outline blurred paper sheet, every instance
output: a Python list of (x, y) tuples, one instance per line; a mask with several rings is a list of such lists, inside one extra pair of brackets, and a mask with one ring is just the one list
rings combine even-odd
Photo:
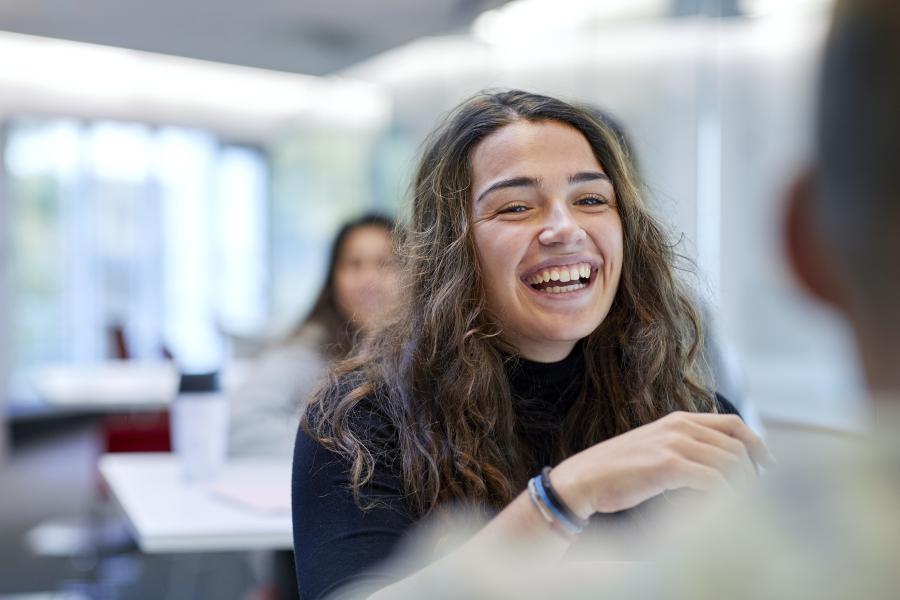
[(289, 513), (291, 509), (291, 493), (290, 484), (291, 480), (290, 463), (271, 464), (253, 461), (244, 464), (230, 465), (222, 477), (206, 485), (207, 491), (215, 497), (237, 505), (242, 508), (265, 513)]

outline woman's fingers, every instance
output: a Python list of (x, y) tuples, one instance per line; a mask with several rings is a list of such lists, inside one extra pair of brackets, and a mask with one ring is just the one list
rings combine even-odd
[[(688, 437), (684, 437), (673, 444), (674, 448), (681, 456), (692, 462), (716, 469), (721, 473), (734, 485), (739, 487), (756, 480), (756, 472), (743, 445), (733, 440), (731, 441), (738, 446), (726, 449), (714, 443)], [(717, 436), (727, 437), (722, 434), (715, 432)]]
[(582, 508), (585, 515), (594, 512), (614, 512), (631, 507), (666, 490), (685, 488), (707, 491), (730, 487), (729, 483), (749, 482), (756, 478), (756, 470), (751, 458), (768, 465), (772, 460), (764, 443), (735, 416), (711, 414), (673, 413), (659, 420), (598, 444), (568, 459), (554, 469), (562, 492), (568, 503)]
[(750, 456), (748, 449), (743, 442), (720, 431), (694, 422), (690, 422), (691, 437), (701, 442), (718, 448), (735, 456), (736, 460), (740, 462), (742, 468), (751, 479), (755, 479), (758, 474), (755, 466)]
[(674, 490), (688, 488), (704, 492), (713, 492), (725, 490), (730, 488), (729, 481), (722, 472), (715, 468), (686, 459), (681, 459), (667, 470), (667, 477), (668, 481), (665, 487), (668, 490)]
[(694, 423), (721, 433), (739, 441), (746, 449), (756, 462), (765, 466), (772, 466), (776, 462), (764, 442), (736, 415), (723, 415), (707, 413), (672, 413), (678, 415), (681, 422)]

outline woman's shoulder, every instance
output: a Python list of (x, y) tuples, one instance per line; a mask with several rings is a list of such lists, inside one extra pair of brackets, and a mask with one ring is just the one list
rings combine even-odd
[(357, 370), (340, 374), (331, 372), (318, 396), (318, 404), (308, 414), (313, 431), (322, 429), (321, 425), (326, 425), (328, 430), (339, 424), (346, 426), (355, 437), (365, 444), (376, 443), (382, 444), (396, 441), (397, 423), (389, 408), (391, 401), (390, 394), (385, 385), (374, 381), (362, 371)]
[(383, 399), (375, 390), (357, 399), (348, 400), (347, 394), (355, 389), (353, 378), (338, 378), (330, 384), (332, 394), (344, 393), (343, 397), (333, 398), (328, 403), (308, 411), (297, 433), (294, 455), (294, 476), (313, 477), (323, 486), (328, 487), (335, 481), (342, 481), (341, 486), (348, 487), (353, 483), (353, 472), (359, 465), (358, 460), (368, 461), (372, 469), (372, 479), (366, 487), (366, 493), (378, 496), (400, 495), (403, 487), (398, 483), (401, 470), (399, 464), (398, 429), (381, 403)]
[(720, 394), (716, 392), (715, 397), (718, 414), (732, 414), (743, 418), (739, 411), (730, 401)]

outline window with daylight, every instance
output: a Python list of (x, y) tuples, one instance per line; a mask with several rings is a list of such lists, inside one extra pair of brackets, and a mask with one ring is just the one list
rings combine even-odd
[(7, 325), (4, 330), (12, 402), (28, 400), (28, 372), (47, 363), (82, 363), (127, 355), (140, 359), (157, 359), (169, 352), (185, 364), (207, 365), (220, 359), (224, 352), (224, 332), (244, 334), (259, 329), (268, 311), (267, 242), (268, 160), (258, 148), (225, 144), (209, 133), (196, 130), (107, 121), (86, 122), (60, 119), (19, 119), (7, 125), (4, 149), (5, 214), (0, 235), (6, 238)]

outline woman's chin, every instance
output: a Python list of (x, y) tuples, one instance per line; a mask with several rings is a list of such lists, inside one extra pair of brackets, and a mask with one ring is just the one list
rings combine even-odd
[(590, 334), (593, 329), (582, 327), (574, 327), (570, 325), (566, 327), (531, 329), (527, 335), (516, 336), (510, 335), (508, 340), (524, 357), (541, 362), (553, 362), (561, 360), (567, 356), (578, 341)]
[(587, 336), (599, 326), (602, 320), (592, 319), (579, 319), (559, 319), (545, 324), (541, 324), (534, 332), (536, 338), (545, 340), (548, 343), (573, 343)]

